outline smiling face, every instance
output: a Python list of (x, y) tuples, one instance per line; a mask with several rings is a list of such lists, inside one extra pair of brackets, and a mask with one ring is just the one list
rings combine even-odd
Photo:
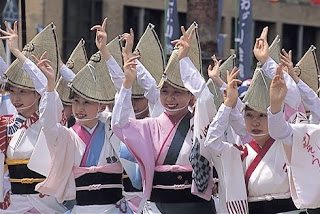
[(177, 116), (186, 114), (188, 111), (188, 107), (190, 103), (192, 96), (190, 92), (175, 88), (167, 83), (164, 83), (163, 87), (161, 89), (160, 93), (160, 97), (161, 103), (165, 109), (166, 113), (172, 116)]
[(80, 124), (90, 128), (94, 127), (98, 121), (97, 115), (102, 109), (102, 105), (97, 102), (90, 101), (81, 97), (75, 94), (73, 99), (72, 106), (72, 111), (74, 116), (78, 121)]
[(10, 98), (11, 102), (15, 107), (18, 113), (27, 118), (31, 116), (32, 114), (38, 110), (38, 108), (40, 96), (37, 92), (16, 87), (12, 86), (10, 86), (6, 89), (8, 90), (10, 94)]
[(268, 130), (268, 119), (267, 114), (256, 111), (248, 107), (246, 107), (244, 115), (245, 122), (246, 128), (248, 133), (249, 132), (256, 141), (263, 142), (263, 143), (270, 138)]

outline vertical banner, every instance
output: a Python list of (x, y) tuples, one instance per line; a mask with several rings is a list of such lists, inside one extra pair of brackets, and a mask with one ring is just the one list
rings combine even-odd
[(177, 8), (177, 1), (175, 0), (167, 0), (166, 8), (165, 33), (165, 43), (166, 55), (170, 55), (172, 53), (173, 47), (171, 44), (171, 41), (178, 38), (180, 34), (179, 27), (179, 22)]
[(238, 49), (240, 76), (241, 79), (244, 79), (251, 78), (252, 74), (252, 70), (251, 66), (252, 60), (252, 47), (253, 35), (252, 12), (252, 4), (251, 0), (239, 0), (239, 23), (238, 40), (239, 44)]

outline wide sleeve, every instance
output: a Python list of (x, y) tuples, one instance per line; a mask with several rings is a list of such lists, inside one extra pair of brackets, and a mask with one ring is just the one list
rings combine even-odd
[(120, 91), (123, 81), (124, 77), (124, 74), (122, 69), (118, 64), (112, 55), (106, 62), (109, 72), (111, 79), (112, 80), (117, 91)]
[(140, 61), (137, 61), (138, 65), (137, 66), (137, 81), (140, 87), (141, 86), (144, 90), (144, 95), (145, 97), (148, 101), (149, 111), (150, 117), (156, 117), (160, 115), (160, 114), (164, 112), (163, 106), (161, 105), (160, 98), (160, 91), (157, 85), (156, 81), (150, 73), (143, 65)]
[(42, 96), (46, 90), (47, 83), (47, 79), (40, 69), (30, 60), (28, 58), (23, 64), (23, 70), (28, 74), (32, 81), (37, 92)]
[(284, 143), (291, 146), (292, 142), (293, 130), (290, 124), (286, 121), (285, 120), (283, 111), (279, 111), (278, 113), (274, 114), (271, 113), (269, 107), (268, 110), (268, 127), (269, 133), (272, 138), (276, 140), (280, 140)]
[[(286, 83), (288, 90), (284, 102), (288, 105), (297, 110), (301, 104), (302, 100), (301, 101), (301, 96), (297, 85), (290, 75), (288, 73), (284, 72), (284, 79)], [(273, 79), (276, 73), (276, 69), (278, 66), (278, 64), (270, 57), (269, 57), (262, 67), (262, 70), (265, 75), (271, 79)]]
[(74, 80), (75, 75), (73, 71), (64, 64), (60, 67), (60, 73), (63, 79), (67, 81), (68, 82), (72, 82), (73, 78)]
[(0, 57), (0, 76), (2, 76), (6, 70), (7, 70), (8, 66), (2, 57)]
[(320, 107), (319, 109), (320, 104), (320, 100), (316, 93), (305, 83), (301, 80), (297, 83), (297, 85), (301, 94), (302, 99), (305, 106), (308, 110), (310, 110), (312, 117), (312, 121), (315, 123), (319, 123), (320, 121)]
[(200, 96), (204, 89), (209, 91), (209, 89), (207, 86), (205, 81), (198, 70), (197, 69), (192, 62), (189, 57), (184, 57), (184, 58), (180, 60), (180, 73), (182, 81), (184, 85), (196, 98), (200, 97)]
[(211, 152), (217, 155), (220, 155), (223, 150), (226, 146), (227, 145), (223, 142), (225, 138), (225, 130), (226, 132), (228, 125), (229, 127), (229, 119), (232, 108), (228, 107), (223, 104), (222, 103), (217, 113), (213, 119), (209, 127), (208, 132), (206, 137), (205, 146), (210, 149)]
[(60, 123), (62, 116), (63, 106), (58, 94), (55, 90), (51, 92), (45, 92), (43, 96), (41, 98), (39, 106), (39, 111), (40, 113), (39, 120), (43, 128), (43, 132), (44, 132), (46, 136), (50, 136), (53, 139), (57, 138), (59, 134), (59, 129), (62, 125)]

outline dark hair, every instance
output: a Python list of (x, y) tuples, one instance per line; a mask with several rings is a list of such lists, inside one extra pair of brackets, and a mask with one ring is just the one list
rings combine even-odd
[(70, 87), (69, 91), (70, 89), (69, 93), (69, 97), (67, 97), (71, 100), (73, 100), (75, 98), (76, 94)]

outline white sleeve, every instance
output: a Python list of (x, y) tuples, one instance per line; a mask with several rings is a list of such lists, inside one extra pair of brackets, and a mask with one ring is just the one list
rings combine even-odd
[(106, 61), (109, 72), (111, 79), (112, 80), (117, 91), (119, 92), (123, 82), (124, 76), (123, 70), (122, 69), (118, 64), (112, 55), (107, 61)]
[(127, 89), (122, 86), (118, 94), (116, 94), (115, 101), (115, 102), (112, 113), (111, 122), (112, 126), (115, 126), (121, 128), (125, 126), (129, 121), (130, 116), (133, 115), (133, 108), (131, 100), (131, 96), (132, 92), (131, 88)]
[(298, 87), (304, 104), (308, 110), (310, 110), (313, 122), (319, 122), (320, 120), (320, 100), (316, 93), (305, 83), (301, 80), (297, 83), (297, 85)]
[(144, 95), (148, 100), (149, 103), (156, 104), (158, 101), (159, 103), (160, 95), (160, 91), (157, 87), (157, 85), (156, 81), (149, 72), (143, 65), (142, 63), (138, 61), (137, 70), (137, 81), (140, 86), (144, 89)]
[(23, 70), (28, 74), (32, 81), (36, 90), (41, 96), (45, 93), (47, 84), (47, 79), (45, 75), (42, 72), (31, 60), (27, 59), (23, 64)]
[(67, 81), (68, 82), (72, 82), (73, 78), (74, 80), (75, 74), (75, 73), (64, 64), (60, 67), (60, 73), (63, 79)]
[(5, 61), (4, 61), (2, 57), (0, 57), (0, 76), (2, 76), (6, 70), (7, 70), (8, 66)]
[(39, 106), (39, 111), (40, 113), (39, 120), (41, 124), (46, 135), (51, 135), (49, 136), (55, 137), (58, 135), (58, 131), (62, 117), (63, 106), (58, 94), (56, 91), (48, 92), (46, 91), (41, 98)]
[(268, 128), (270, 136), (274, 139), (283, 141), (283, 143), (288, 145), (292, 144), (293, 131), (291, 125), (286, 121), (285, 120), (283, 111), (281, 111), (275, 114), (272, 114), (270, 111), (270, 106), (268, 109)]
[(201, 93), (205, 89), (209, 90), (207, 86), (205, 81), (198, 70), (197, 69), (192, 62), (189, 57), (184, 57), (184, 58), (180, 60), (180, 73), (182, 81), (184, 85), (196, 98), (200, 97)]
[[(243, 137), (247, 135), (246, 126), (245, 128), (245, 123), (243, 115), (236, 106), (236, 107), (231, 110), (230, 115), (229, 121), (231, 126), (235, 133), (241, 137)], [(240, 100), (239, 98), (238, 100)]]
[[(288, 73), (284, 72), (284, 79), (286, 83), (288, 90), (284, 102), (296, 110), (297, 109), (298, 109), (302, 102), (300, 93), (298, 88), (295, 82), (292, 78)], [(272, 80), (275, 75), (276, 73), (276, 69), (278, 65), (271, 57), (269, 57), (262, 67), (263, 73)]]
[(222, 103), (219, 109), (209, 127), (208, 132), (206, 137), (205, 146), (208, 146), (214, 153), (219, 154), (221, 153), (225, 146), (226, 145), (222, 142), (225, 138), (225, 132), (227, 129), (229, 125), (229, 119), (232, 108), (226, 106)]

